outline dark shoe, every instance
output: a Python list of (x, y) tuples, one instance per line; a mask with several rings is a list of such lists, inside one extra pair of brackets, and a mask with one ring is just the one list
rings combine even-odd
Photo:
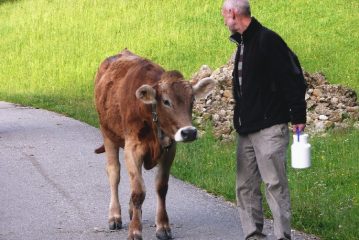
[(283, 234), (286, 236), (283, 238), (277, 239), (280, 240), (291, 240), (291, 236), (286, 234)]
[(266, 235), (262, 234), (255, 233), (257, 234), (254, 234), (250, 236), (247, 238), (245, 239), (248, 240), (264, 240), (268, 239), (266, 237)]

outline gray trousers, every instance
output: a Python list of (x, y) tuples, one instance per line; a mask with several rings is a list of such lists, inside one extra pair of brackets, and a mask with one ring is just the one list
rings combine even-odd
[(267, 201), (272, 213), (274, 221), (274, 233), (277, 238), (290, 239), (291, 234), (290, 221), (291, 216), (290, 209), (290, 200), (286, 170), (286, 153), (289, 142), (289, 132), (287, 124), (278, 124), (251, 134), (243, 135), (239, 135), (237, 150), (237, 170), (236, 191), (237, 203), (244, 234), (246, 238), (251, 235), (262, 233), (264, 220), (263, 216), (262, 205), (261, 183), (264, 182)]

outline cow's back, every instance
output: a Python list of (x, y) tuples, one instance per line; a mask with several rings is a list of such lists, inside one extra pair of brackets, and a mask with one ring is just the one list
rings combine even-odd
[(145, 117), (147, 106), (137, 99), (135, 93), (138, 88), (144, 84), (152, 85), (159, 81), (161, 76), (164, 71), (161, 67), (126, 50), (116, 55), (108, 58), (102, 62), (97, 73), (95, 83), (95, 102), (99, 117), (101, 128), (106, 131), (108, 131), (112, 138), (116, 137), (124, 140), (124, 130), (138, 129), (141, 126), (135, 126), (141, 123), (140, 119)]

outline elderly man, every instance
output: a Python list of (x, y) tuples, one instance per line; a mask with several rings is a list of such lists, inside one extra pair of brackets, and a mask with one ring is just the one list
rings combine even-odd
[(260, 187), (263, 180), (265, 186), (266, 198), (272, 213), (274, 221), (274, 232), (277, 239), (291, 239), (290, 216), (290, 200), (286, 170), (286, 153), (289, 141), (288, 121), (292, 123), (293, 131), (303, 131), (306, 123), (306, 108), (305, 95), (306, 85), (304, 81), (298, 81), (298, 77), (302, 72), (295, 60), (293, 54), (279, 35), (260, 24), (255, 18), (251, 16), (249, 0), (225, 0), (223, 5), (222, 12), (225, 24), (232, 34), (230, 39), (238, 45), (233, 73), (233, 95), (235, 100), (234, 119), (234, 125), (238, 135), (236, 197), (243, 229), (246, 239), (265, 239), (263, 232), (263, 221), (262, 198)]

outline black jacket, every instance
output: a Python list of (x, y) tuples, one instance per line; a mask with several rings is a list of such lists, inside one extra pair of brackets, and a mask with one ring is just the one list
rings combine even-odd
[[(234, 121), (235, 130), (240, 134), (245, 134), (254, 132), (277, 124), (290, 122), (297, 124), (306, 122), (306, 107), (305, 96), (306, 86), (304, 82), (296, 81), (295, 76), (296, 67), (292, 62), (289, 55), (289, 50), (286, 44), (279, 35), (263, 26), (253, 17), (251, 23), (243, 34), (236, 33), (231, 36), (231, 40), (237, 43), (238, 47), (233, 72), (233, 95), (235, 100)], [(244, 46), (242, 76), (242, 85), (239, 87), (238, 72), (238, 63), (242, 39)]]

